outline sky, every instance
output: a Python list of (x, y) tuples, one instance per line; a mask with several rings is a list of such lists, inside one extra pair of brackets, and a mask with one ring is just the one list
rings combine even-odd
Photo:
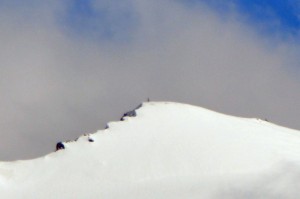
[(85, 133), (92, 133), (105, 127), (106, 122), (119, 120), (123, 113), (135, 107), (148, 98), (154, 101), (173, 101), (192, 104), (228, 114), (244, 117), (258, 117), (291, 128), (300, 129), (300, 106), (299, 25), (300, 1), (259, 0), (209, 0), (84, 0), (48, 1), (26, 0), (0, 0), (0, 95), (0, 160), (11, 160), (35, 158), (54, 151), (56, 142), (74, 139)]

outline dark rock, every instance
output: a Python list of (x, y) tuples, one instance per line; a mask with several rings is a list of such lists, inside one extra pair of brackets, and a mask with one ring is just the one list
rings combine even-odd
[(122, 122), (124, 119), (124, 117), (135, 117), (136, 116), (136, 112), (137, 111), (134, 110), (124, 113), (121, 119)]
[(137, 111), (134, 110), (130, 111), (124, 114), (124, 117), (128, 116), (129, 117), (135, 117), (136, 116), (136, 112)]
[(94, 142), (95, 141), (91, 138), (88, 138), (89, 143), (90, 142)]

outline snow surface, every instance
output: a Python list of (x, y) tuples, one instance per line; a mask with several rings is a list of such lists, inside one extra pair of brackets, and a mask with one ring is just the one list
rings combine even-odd
[[(137, 117), (125, 117), (124, 121), (112, 122), (108, 124), (108, 128), (89, 135), (82, 136), (77, 141), (64, 143), (66, 149), (57, 151), (43, 157), (31, 160), (10, 162), (0, 162), (0, 198), (19, 199), (53, 199), (61, 198), (80, 199), (126, 199), (175, 199), (210, 198), (214, 199), (225, 198), (299, 198), (300, 192), (300, 132), (279, 126), (257, 119), (240, 118), (226, 115), (189, 105), (167, 102), (147, 102), (136, 110)], [(95, 142), (89, 142), (88, 138), (92, 138)]]

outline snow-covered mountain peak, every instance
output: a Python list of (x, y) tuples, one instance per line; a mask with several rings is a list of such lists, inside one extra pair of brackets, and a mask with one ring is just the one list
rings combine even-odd
[[(45, 156), (34, 160), (0, 163), (0, 198), (241, 198), (241, 194), (254, 196), (252, 198), (271, 198), (275, 192), (287, 198), (292, 198), (298, 193), (300, 181), (297, 177), (300, 173), (300, 135), (298, 131), (278, 126), (262, 120), (241, 118), (226, 115), (190, 105), (167, 102), (147, 102), (135, 109), (124, 114), (120, 121), (108, 123), (107, 128), (92, 134), (85, 135), (73, 142), (62, 142), (64, 148)], [(267, 185), (267, 188), (255, 187), (259, 184)]]

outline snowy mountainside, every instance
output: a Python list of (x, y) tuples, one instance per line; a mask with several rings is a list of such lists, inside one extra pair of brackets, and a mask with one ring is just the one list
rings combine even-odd
[(168, 102), (149, 102), (144, 104), (136, 110), (125, 115), (121, 121), (108, 123), (108, 128), (89, 135), (82, 136), (77, 141), (63, 143), (65, 148), (41, 158), (31, 160), (11, 162), (0, 162), (0, 198), (22, 199), (43, 198), (105, 198), (109, 199), (114, 198), (153, 198), (159, 199), (173, 198), (297, 198), (300, 193), (300, 132), (279, 126), (257, 119), (248, 119), (229, 116), (194, 106)]

